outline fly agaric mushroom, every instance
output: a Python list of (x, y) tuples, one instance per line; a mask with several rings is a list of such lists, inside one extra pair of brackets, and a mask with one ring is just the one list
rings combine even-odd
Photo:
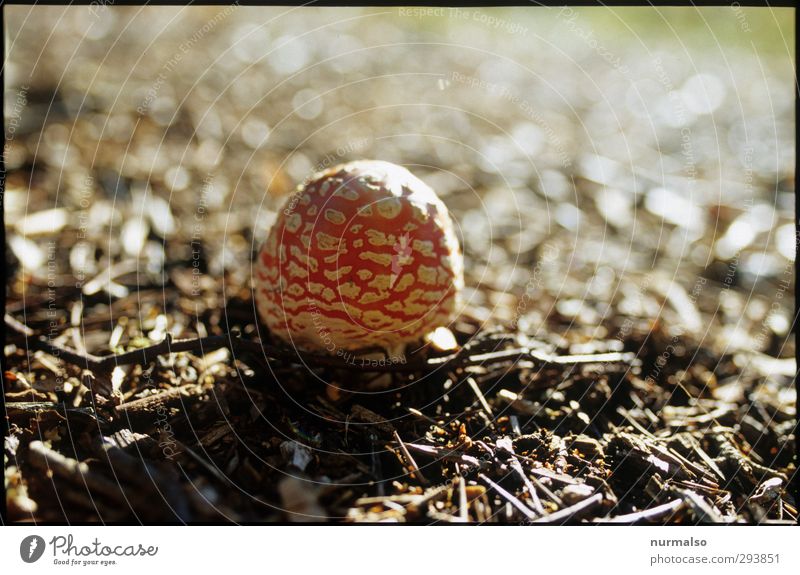
[(448, 324), (455, 314), (463, 281), (463, 258), (447, 208), (431, 188), (403, 167), (385, 161), (355, 161), (322, 171), (298, 187), (277, 218), (258, 257), (254, 271), (255, 300), (260, 316), (273, 335), (305, 351), (337, 353), (379, 346), (391, 354), (402, 352), (403, 345), (420, 340), (433, 329)]

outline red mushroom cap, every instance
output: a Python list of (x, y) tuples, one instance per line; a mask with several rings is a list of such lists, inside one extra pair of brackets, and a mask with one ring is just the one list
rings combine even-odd
[(254, 272), (255, 299), (260, 316), (272, 333), (301, 350), (333, 352), (379, 346), (391, 351), (419, 339), (438, 326), (447, 325), (455, 313), (463, 279), (463, 258), (447, 209), (431, 188), (403, 167), (384, 161), (356, 161), (324, 170), (299, 187), (282, 209), (257, 259)]

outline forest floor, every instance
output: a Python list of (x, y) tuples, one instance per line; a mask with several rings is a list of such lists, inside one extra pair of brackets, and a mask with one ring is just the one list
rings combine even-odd
[[(251, 71), (260, 43), (246, 41), (252, 17), (243, 9), (218, 17), (219, 7), (197, 9), (163, 35), (136, 67), (128, 55), (144, 53), (150, 31), (134, 37), (123, 27), (137, 16), (126, 7), (69, 61), (81, 19), (69, 28), (50, 6), (48, 28), (19, 35), (11, 51), (7, 97), (17, 121), (8, 143), (5, 201), (7, 271), (3, 394), (7, 427), (4, 448), (7, 517), (10, 522), (80, 523), (271, 522), (551, 523), (796, 523), (795, 377), (793, 97), (771, 92), (783, 69), (742, 56), (734, 73), (759, 78), (745, 95), (724, 73), (713, 77), (724, 97), (714, 118), (694, 98), (698, 75), (665, 59), (660, 73), (649, 60), (629, 61), (628, 74), (647, 76), (668, 108), (677, 89), (688, 114), (682, 121), (633, 106), (613, 107), (631, 94), (614, 70), (594, 76), (591, 91), (581, 72), (559, 64), (558, 55), (515, 42), (512, 55), (560, 83), (556, 97), (539, 81), (478, 51), (466, 53), (433, 43), (436, 34), (381, 15), (375, 28), (344, 20), (308, 38), (301, 66), (319, 58), (312, 82), (293, 75), (295, 62), (279, 49)], [(466, 266), (465, 308), (450, 327), (458, 346), (425, 345), (406, 356), (406, 363), (381, 369), (282, 348), (257, 321), (250, 286), (250, 262), (292, 186), (323, 166), (364, 156), (404, 164), (438, 191), (459, 226)], [(179, 46), (214, 18), (215, 24), (180, 67), (165, 67)], [(307, 103), (349, 74), (371, 79), (370, 90), (348, 84), (314, 104)], [(756, 119), (754, 148), (739, 147), (743, 117)], [(609, 68), (598, 55), (579, 50), (573, 56), (591, 71)], [(329, 12), (286, 23), (306, 30), (328, 22)], [(321, 60), (326, 53), (372, 47), (366, 55)], [(414, 38), (403, 50), (378, 46), (385, 38)], [(387, 131), (403, 125), (453, 140)], [(764, 118), (760, 89), (769, 95), (774, 118)], [(14, 7), (9, 25), (21, 27), (21, 7)], [(691, 162), (686, 163), (685, 127), (691, 135)], [(695, 53), (700, 69), (715, 55)], [(665, 73), (676, 90), (663, 88)]]

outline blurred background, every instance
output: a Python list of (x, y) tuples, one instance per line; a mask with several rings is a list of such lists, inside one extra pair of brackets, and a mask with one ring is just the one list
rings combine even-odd
[[(754, 381), (773, 389), (772, 406), (793, 418), (795, 209), (795, 29), (792, 9), (712, 8), (461, 8), (116, 7), (98, 3), (83, 7), (5, 6), (5, 209), (8, 312), (24, 315), (29, 326), (42, 330), (55, 318), (62, 342), (100, 355), (174, 337), (221, 333), (233, 327), (256, 332), (249, 287), (250, 262), (289, 193), (313, 172), (347, 160), (374, 158), (405, 165), (439, 192), (458, 225), (466, 260), (466, 315), (475, 326), (516, 328), (565, 352), (632, 350), (643, 356), (642, 379), (681, 385), (681, 393), (721, 401), (733, 397), (706, 387), (751, 369)], [(143, 392), (135, 373), (114, 391), (128, 400)], [(664, 366), (654, 360), (666, 350), (681, 362)], [(83, 393), (78, 381), (69, 398)]]
[[(420, 9), (416, 8), (116, 7), (97, 4), (83, 7), (6, 7), (6, 215), (11, 253), (34, 276), (47, 257), (44, 240), (66, 226), (85, 233), (60, 235), (57, 265), (78, 268), (88, 277), (110, 264), (131, 260), (156, 282), (166, 262), (193, 262), (202, 273), (246, 283), (250, 258), (290, 190), (317, 169), (350, 159), (373, 158), (404, 164), (432, 185), (447, 203), (464, 233), (471, 302), (488, 317), (510, 321), (522, 295), (536, 283), (555, 281), (556, 291), (523, 311), (523, 322), (536, 326), (551, 307), (596, 326), (607, 304), (627, 289), (622, 276), (658, 271), (691, 289), (699, 272), (729, 288), (716, 313), (742, 319), (732, 329), (745, 338), (757, 335), (786, 268), (794, 259), (794, 34), (792, 10), (734, 8)], [(785, 336), (791, 323), (791, 289), (767, 324)], [(543, 244), (559, 255), (532, 273)], [(91, 254), (86, 246), (91, 237), (103, 239)]]

